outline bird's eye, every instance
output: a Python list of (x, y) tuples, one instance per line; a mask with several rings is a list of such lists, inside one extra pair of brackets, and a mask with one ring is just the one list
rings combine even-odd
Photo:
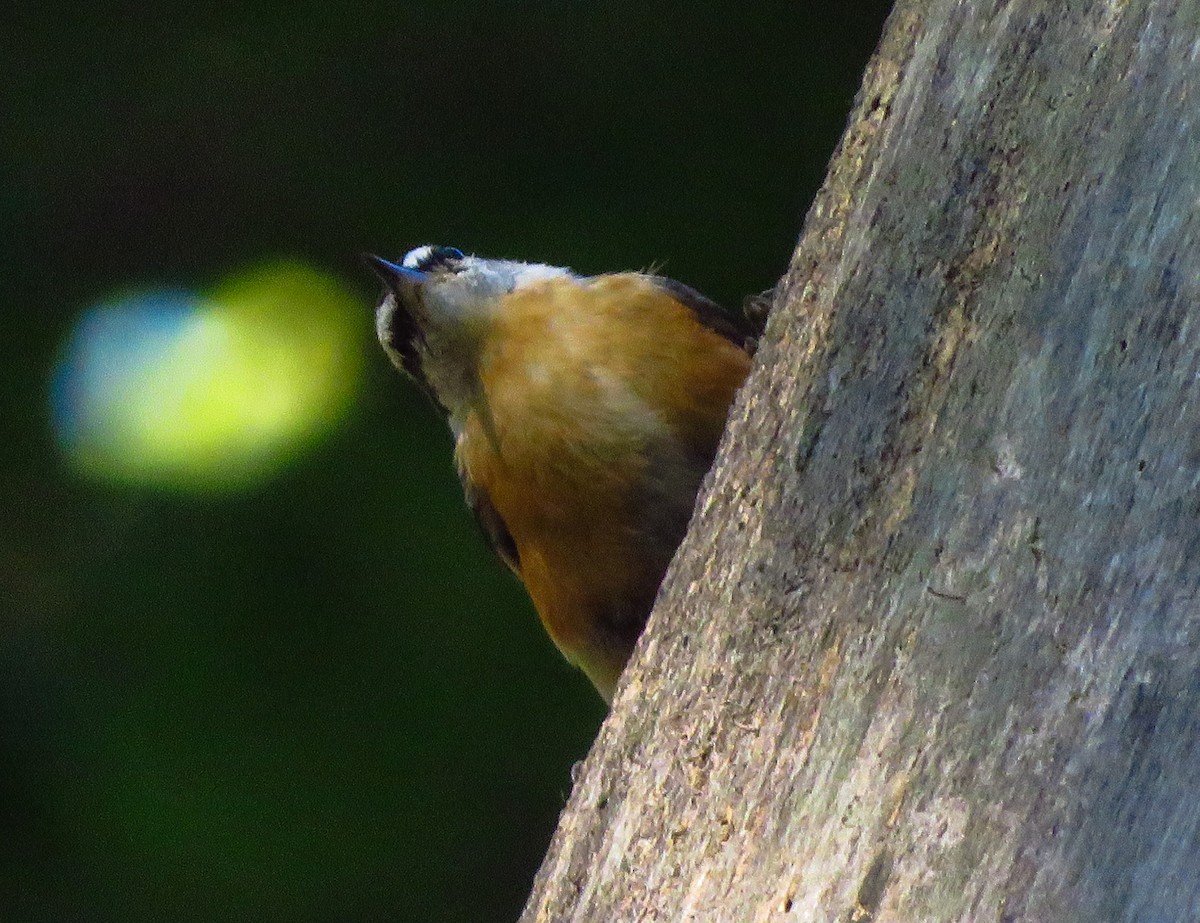
[(425, 256), (424, 254), (413, 268), (422, 272), (428, 272), (434, 270), (452, 270), (457, 268), (457, 264), (464, 260), (464, 254), (456, 248), (445, 246), (431, 246)]

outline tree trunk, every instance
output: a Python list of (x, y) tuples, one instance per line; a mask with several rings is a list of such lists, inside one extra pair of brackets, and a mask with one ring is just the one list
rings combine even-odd
[(738, 401), (717, 467), (605, 727), (579, 778), (523, 918), (527, 921), (1177, 921), (1200, 920), (1200, 1), (1196, 0), (901, 0), (889, 23), (826, 183), (813, 206), (752, 375)]

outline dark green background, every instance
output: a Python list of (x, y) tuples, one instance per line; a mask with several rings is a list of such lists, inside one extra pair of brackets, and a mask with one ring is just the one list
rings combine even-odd
[[(556, 656), (517, 583), (484, 551), (462, 506), (442, 422), (385, 364), (370, 338), (375, 285), (356, 264), (363, 249), (395, 256), (425, 241), (595, 271), (663, 264), (664, 271), (730, 304), (773, 283), (785, 265), (887, 10), (883, 0), (842, 3), (265, 3), (240, 7), (8, 7), (0, 51), (0, 304), (3, 308), (0, 487), (0, 921), (323, 920), (477, 921), (514, 919), (604, 709), (588, 685)], [(207, 286), (230, 270), (277, 256), (297, 257), (343, 277), (362, 294), (365, 396), (332, 437), (257, 490), (219, 499), (101, 487), (72, 476), (54, 448), (45, 401), (53, 355), (80, 309), (125, 285)]]

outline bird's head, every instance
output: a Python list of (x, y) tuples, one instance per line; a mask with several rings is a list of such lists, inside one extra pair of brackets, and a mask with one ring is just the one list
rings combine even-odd
[(538, 264), (479, 258), (446, 246), (422, 246), (407, 253), (399, 264), (368, 254), (365, 261), (384, 283), (384, 290), (375, 314), (378, 339), (393, 363), (411, 378), (448, 413), (452, 422), (474, 399), (478, 386), (478, 356), (506, 296), (522, 287), (553, 278), (571, 278), (570, 270)]

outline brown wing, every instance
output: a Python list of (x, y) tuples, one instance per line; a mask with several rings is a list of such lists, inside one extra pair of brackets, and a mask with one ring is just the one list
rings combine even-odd
[(726, 339), (748, 352), (752, 352), (759, 331), (754, 330), (747, 317), (733, 314), (691, 287), (670, 278), (650, 275), (650, 280), (690, 310), (701, 325)]
[(465, 501), (488, 544), (501, 560), (519, 577), (521, 576), (519, 553), (516, 544), (503, 519), (492, 503), (486, 491), (476, 485), (461, 469), (459, 473), (464, 492)]

